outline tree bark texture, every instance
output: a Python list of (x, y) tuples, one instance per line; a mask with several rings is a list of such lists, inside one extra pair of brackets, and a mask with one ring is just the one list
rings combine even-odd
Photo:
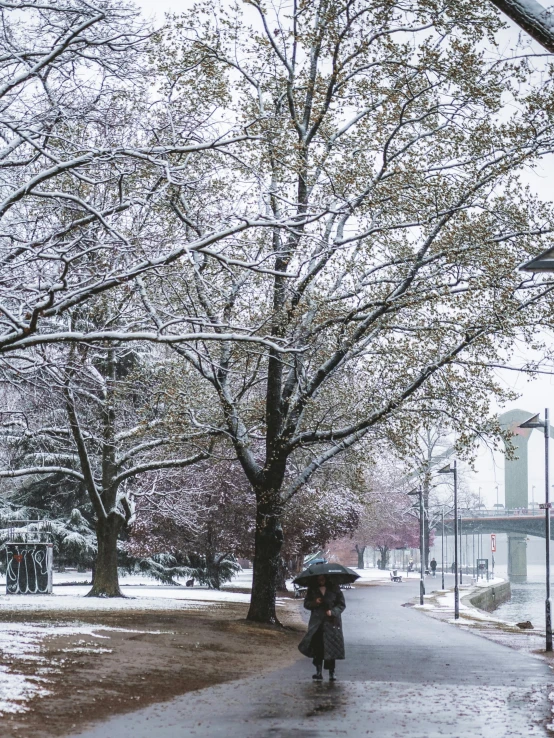
[(87, 596), (92, 597), (123, 597), (119, 584), (118, 576), (117, 543), (122, 521), (120, 515), (111, 515), (98, 521), (96, 527), (98, 547), (98, 551), (92, 587)]
[(273, 511), (264, 505), (259, 505), (257, 512), (255, 543), (255, 550), (253, 566), (253, 580), (251, 601), (247, 619), (257, 622), (279, 624), (275, 605), (281, 558), (280, 554), (283, 543), (283, 533), (277, 510)]
[(356, 544), (356, 546), (355, 546), (358, 558), (358, 569), (364, 569), (364, 556), (366, 548), (366, 546), (361, 546), (361, 547)]
[(390, 551), (387, 546), (379, 547), (379, 549), (381, 556), (381, 564), (379, 568), (383, 570), (387, 569), (389, 561), (389, 555)]

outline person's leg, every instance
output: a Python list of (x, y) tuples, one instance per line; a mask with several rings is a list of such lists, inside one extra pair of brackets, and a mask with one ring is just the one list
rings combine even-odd
[(335, 671), (335, 659), (327, 659), (329, 660), (325, 660), (324, 666), (329, 672), (329, 679), (330, 681), (334, 681), (336, 680)]
[(316, 668), (316, 672), (312, 678), (316, 680), (323, 680), (322, 667), (324, 658), (324, 648), (323, 633), (320, 627), (315, 634), (312, 640), (313, 663)]

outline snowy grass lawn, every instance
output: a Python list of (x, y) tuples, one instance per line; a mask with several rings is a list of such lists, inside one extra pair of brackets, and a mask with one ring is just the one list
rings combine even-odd
[[(200, 611), (219, 609), (228, 604), (249, 604), (250, 594), (225, 590), (216, 591), (204, 587), (166, 586), (141, 576), (122, 577), (121, 581), (124, 598), (89, 598), (85, 596), (90, 591), (90, 584), (67, 585), (71, 582), (90, 580), (90, 573), (63, 572), (54, 574), (54, 590), (52, 595), (0, 595), (0, 613), (45, 613), (66, 613), (78, 617), (88, 612), (159, 612), (195, 610)], [(45, 639), (61, 636), (84, 636), (102, 638), (97, 631), (110, 630), (101, 625), (41, 623), (0, 623), (0, 715), (24, 712), (30, 699), (48, 695), (48, 677), (55, 669), (39, 653)], [(246, 589), (246, 584), (251, 581), (251, 571), (240, 573), (229, 586)], [(82, 641), (77, 648), (68, 649), (72, 653), (83, 653), (83, 649), (98, 653), (98, 644)], [(25, 673), (32, 661), (35, 667), (32, 674)], [(284, 602), (278, 599), (277, 606), (282, 607)]]
[(31, 738), (73, 734), (76, 726), (144, 705), (161, 701), (186, 692), (235, 678), (238, 673), (247, 676), (267, 669), (284, 667), (299, 657), (296, 646), (304, 625), (298, 613), (298, 603), (289, 598), (279, 600), (280, 618), (290, 629), (265, 627), (245, 621), (250, 596), (244, 592), (196, 590), (183, 587), (143, 586), (135, 584), (124, 588), (127, 597), (110, 599), (86, 598), (90, 585), (60, 586), (55, 594), (44, 596), (0, 596), (0, 718), (3, 728), (1, 734)]
[(60, 671), (51, 661), (40, 654), (43, 643), (47, 638), (63, 636), (84, 636), (88, 637), (79, 640), (73, 647), (65, 649), (66, 654), (74, 654), (108, 652), (112, 650), (99, 647), (96, 641), (90, 642), (91, 637), (97, 639), (106, 637), (97, 633), (98, 630), (114, 630), (78, 623), (73, 624), (27, 623), (0, 623), (0, 652), (2, 659), (0, 666), (0, 715), (22, 713), (27, 711), (29, 701), (36, 697), (44, 697), (51, 693), (48, 687), (51, 677)]
[[(192, 588), (185, 587), (185, 580), (178, 580), (180, 586), (176, 587), (165, 585), (149, 577), (139, 574), (120, 574), (120, 584), (124, 593), (130, 596), (135, 596), (134, 587), (147, 588), (152, 591), (159, 591), (186, 592), (185, 598), (189, 599), (194, 592), (194, 599), (211, 599), (205, 595), (200, 593), (216, 592), (196, 583)], [(91, 571), (80, 573), (73, 571), (66, 571), (64, 572), (54, 572), (53, 577), (54, 589), (57, 594), (61, 594), (71, 584), (74, 591), (76, 585), (91, 581)], [(221, 592), (231, 589), (251, 590), (253, 569), (243, 569), (234, 576), (232, 580), (222, 585)], [(359, 569), (353, 568), (360, 576), (359, 582), (370, 581), (390, 581), (390, 571), (373, 568)], [(287, 589), (292, 592), (294, 588), (292, 580), (287, 580)], [(418, 577), (417, 573), (411, 573), (410, 578)], [(239, 598), (232, 601), (241, 602), (247, 601)], [(406, 572), (400, 572), (406, 579)], [(241, 593), (234, 593), (237, 597)], [(243, 597), (250, 596), (243, 593)]]
[(90, 590), (90, 585), (67, 588), (54, 588), (53, 595), (9, 595), (0, 597), (0, 612), (12, 611), (17, 612), (27, 611), (38, 612), (67, 610), (78, 612), (86, 610), (104, 611), (115, 610), (155, 610), (198, 609), (216, 607), (220, 603), (248, 603), (249, 595), (227, 592), (221, 592), (210, 590), (191, 592), (177, 588), (141, 587), (130, 587), (123, 589), (124, 598), (89, 598), (85, 596)]
[[(122, 589), (125, 598), (89, 598), (85, 596), (90, 590), (90, 585), (54, 586), (53, 595), (8, 595), (0, 596), (0, 612), (11, 611), (30, 611), (35, 612), (68, 610), (77, 612), (87, 610), (103, 611), (114, 610), (179, 610), (212, 608), (222, 604), (233, 603), (246, 604), (250, 603), (250, 594), (225, 590), (216, 590), (198, 587), (192, 588), (153, 584), (147, 579), (140, 584), (123, 584)], [(284, 603), (283, 598), (277, 598), (277, 606), (281, 607)]]
[[(92, 571), (78, 572), (75, 570), (67, 570), (62, 572), (53, 571), (53, 581), (54, 587), (58, 584), (62, 586), (91, 583)], [(119, 578), (122, 588), (140, 586), (147, 586), (151, 588), (168, 586), (150, 577), (140, 574), (127, 574), (120, 572)], [(251, 589), (252, 583), (252, 569), (244, 569), (235, 575), (231, 581), (224, 584), (222, 588), (238, 588)], [(196, 584), (191, 588), (185, 588), (185, 579), (181, 579), (177, 578), (176, 580), (182, 588), (191, 591), (208, 590), (207, 587)]]

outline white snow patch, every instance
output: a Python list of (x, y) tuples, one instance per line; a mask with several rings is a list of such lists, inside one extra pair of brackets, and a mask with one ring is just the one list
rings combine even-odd
[[(112, 653), (113, 649), (99, 646), (89, 639), (109, 639), (110, 635), (102, 634), (97, 631), (161, 634), (167, 631), (150, 631), (92, 625), (81, 623), (62, 624), (40, 623), (0, 623), (0, 656), (3, 662), (0, 666), (0, 717), (6, 713), (21, 713), (29, 709), (27, 702), (36, 697), (43, 697), (49, 694), (47, 675), (58, 674), (60, 670), (49, 660), (39, 654), (45, 638), (51, 637), (83, 635), (90, 638), (77, 640), (71, 647), (61, 649), (60, 653), (71, 655), (82, 655)], [(17, 668), (30, 663), (44, 663), (35, 669), (35, 675), (31, 676), (19, 672)], [(36, 602), (40, 598), (28, 597)], [(59, 663), (63, 663), (66, 659), (60, 658)]]
[[(53, 571), (53, 583), (54, 587), (62, 585), (65, 588), (70, 585), (89, 585), (92, 579), (92, 572), (88, 570), (84, 572), (78, 572), (74, 569), (68, 569), (62, 572)], [(139, 587), (157, 588), (164, 589), (170, 586), (159, 581), (153, 578), (140, 573), (130, 575), (120, 570), (119, 575), (120, 586), (123, 588), (141, 586)], [(253, 572), (252, 569), (243, 569), (233, 576), (232, 580), (222, 585), (222, 589), (233, 588), (251, 589)], [(175, 579), (182, 587), (188, 591), (208, 590), (207, 586), (196, 584), (190, 588), (185, 588), (185, 582), (188, 577), (184, 578), (175, 577)]]
[(98, 654), (105, 653), (113, 653), (113, 649), (97, 647), (98, 648), (86, 647), (78, 647), (74, 648), (61, 649), (62, 654), (63, 653), (82, 654), (80, 655), (94, 653)]
[(10, 672), (6, 666), (0, 665), (0, 717), (7, 713), (13, 714), (24, 712), (28, 709), (26, 703), (34, 697), (43, 697), (49, 694), (48, 690), (41, 686), (40, 682), (43, 678), (28, 676), (21, 674)]
[[(363, 568), (365, 569), (352, 568), (360, 577), (360, 581), (384, 581), (391, 582), (390, 575), (392, 573), (387, 570), (382, 570), (375, 568)], [(406, 573), (398, 569), (400, 575), (406, 578)]]
[[(249, 604), (250, 594), (196, 588), (132, 586), (123, 588), (124, 598), (89, 598), (84, 596), (90, 591), (90, 586), (55, 587), (52, 595), (34, 595), (30, 596), (10, 595), (0, 597), (0, 611), (30, 611), (35, 612), (58, 611), (85, 611), (142, 610), (197, 609), (216, 608), (225, 603), (236, 603)], [(284, 606), (284, 600), (278, 598), (277, 605)]]
[[(505, 580), (501, 578), (496, 578), (484, 583), (474, 583), (470, 586), (466, 586), (460, 587), (459, 612), (462, 618), (458, 619), (451, 618), (447, 622), (452, 624), (463, 625), (468, 625), (468, 619), (476, 621), (495, 623), (511, 626), (515, 626), (515, 624), (502, 620), (463, 602), (461, 598), (475, 590), (504, 582)], [(434, 598), (434, 602), (426, 604), (423, 607), (430, 610), (441, 611), (449, 611), (454, 612), (455, 599), (453, 589), (449, 590), (439, 590), (428, 596)], [(421, 610), (421, 605), (414, 606)]]
[[(96, 635), (94, 627), (81, 624), (62, 625), (13, 623), (0, 623), (0, 655), (3, 662), (0, 666), (0, 714), (25, 712), (28, 708), (27, 703), (35, 697), (43, 697), (49, 694), (47, 678), (40, 676), (31, 676), (17, 672), (17, 665), (32, 662), (47, 662), (46, 658), (40, 656), (40, 649), (45, 638), (51, 636), (59, 636), (80, 634), (97, 637), (107, 637)], [(48, 667), (36, 669), (41, 673), (57, 673), (55, 668)]]

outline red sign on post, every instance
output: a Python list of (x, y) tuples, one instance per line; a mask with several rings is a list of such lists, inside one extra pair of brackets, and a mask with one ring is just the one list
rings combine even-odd
[(496, 552), (496, 534), (491, 534), (491, 552), (494, 553)]

